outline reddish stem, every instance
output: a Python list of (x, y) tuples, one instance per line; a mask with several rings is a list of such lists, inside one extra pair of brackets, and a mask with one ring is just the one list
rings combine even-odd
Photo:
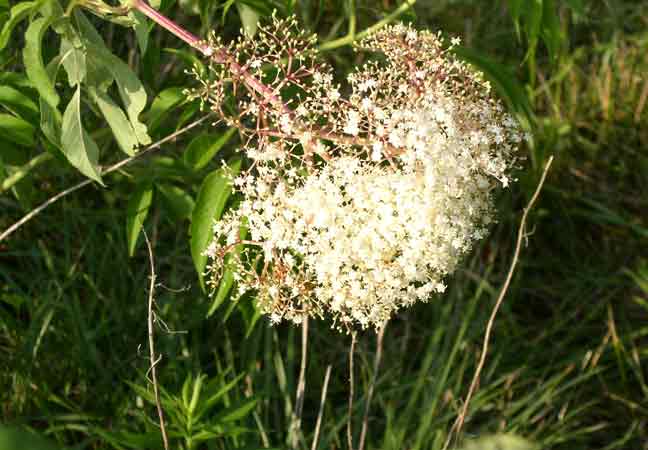
[(153, 8), (144, 0), (132, 0), (132, 7), (136, 9), (156, 23), (190, 45), (198, 50), (205, 56), (220, 64), (226, 64), (231, 72), (242, 79), (246, 85), (263, 96), (266, 100), (280, 111), (287, 114), (293, 113), (274, 92), (274, 91), (253, 76), (237, 63), (235, 59), (222, 48), (218, 49), (214, 49), (207, 43), (169, 19)]

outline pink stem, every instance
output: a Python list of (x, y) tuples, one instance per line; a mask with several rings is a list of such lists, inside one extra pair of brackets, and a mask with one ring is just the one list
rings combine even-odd
[(181, 27), (163, 15), (153, 8), (144, 0), (132, 0), (132, 6), (146, 16), (182, 40), (198, 50), (206, 56), (213, 56), (213, 50), (205, 43), (200, 38)]
[(212, 59), (219, 64), (227, 64), (232, 73), (242, 78), (246, 85), (263, 96), (267, 101), (284, 113), (291, 114), (290, 108), (277, 96), (273, 90), (258, 80), (237, 63), (234, 58), (223, 49), (215, 49), (195, 35), (189, 32), (160, 13), (149, 5), (145, 0), (132, 0), (132, 7), (136, 9), (162, 27), (201, 52), (205, 56)]

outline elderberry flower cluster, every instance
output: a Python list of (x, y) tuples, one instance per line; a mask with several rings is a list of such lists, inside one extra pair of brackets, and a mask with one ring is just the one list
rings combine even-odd
[[(496, 185), (508, 186), (521, 133), (517, 124), (493, 97), (488, 83), (476, 72), (453, 56), (455, 41), (446, 46), (439, 35), (402, 25), (389, 26), (358, 44), (361, 48), (385, 55), (381, 62), (370, 62), (349, 75), (346, 88), (335, 83), (331, 67), (318, 61), (313, 39), (300, 33), (294, 20), (276, 20), (252, 42), (241, 40), (227, 47), (210, 76), (203, 76), (199, 95), (244, 137), (242, 149), (250, 161), (249, 168), (233, 179), (234, 190), (241, 195), (240, 205), (214, 224), (214, 239), (207, 252), (212, 285), (216, 287), (225, 270), (232, 271), (239, 295), (254, 290), (259, 308), (275, 322), (285, 319), (299, 323), (305, 315), (331, 318), (338, 327), (380, 327), (400, 308), (428, 299), (445, 289), (444, 278), (451, 274), (476, 241), (484, 237), (493, 218), (492, 193)], [(235, 98), (236, 108), (223, 108), (225, 98)]]

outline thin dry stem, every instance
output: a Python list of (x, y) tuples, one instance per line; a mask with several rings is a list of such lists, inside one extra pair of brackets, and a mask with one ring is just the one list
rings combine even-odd
[[(42, 212), (45, 209), (62, 198), (92, 183), (92, 180), (87, 179), (51, 197), (46, 201), (31, 211), (0, 234), (0, 242), (7, 238), (26, 223)], [(103, 176), (120, 169), (134, 160), (158, 148), (163, 144), (176, 138), (205, 121), (210, 116), (205, 116), (197, 120), (166, 137), (150, 145), (135, 155), (120, 161), (108, 167), (102, 174)]]
[(163, 440), (165, 450), (169, 450), (169, 444), (166, 429), (163, 411), (160, 398), (157, 376), (157, 371), (156, 366), (160, 359), (155, 355), (153, 310), (155, 282), (156, 278), (154, 260), (152, 247), (146, 232), (143, 230), (144, 237), (147, 245), (151, 273), (150, 278), (148, 302), (148, 313), (147, 317), (150, 366), (151, 380), (153, 385), (155, 401), (159, 419), (159, 423)]
[(377, 381), (379, 368), (382, 355), (384, 332), (387, 324), (386, 323), (378, 329), (377, 337), (376, 352), (374, 360), (373, 373), (371, 383), (368, 390), (364, 413), (358, 450), (363, 450), (364, 448), (365, 441), (368, 428), (368, 421), (371, 402), (376, 383)]
[(326, 401), (328, 385), (330, 377), (332, 366), (328, 365), (326, 370), (325, 375), (322, 391), (319, 410), (315, 428), (314, 435), (311, 447), (311, 450), (316, 450), (318, 445), (319, 435), (324, 411), (325, 401)]
[(353, 409), (354, 387), (354, 374), (353, 363), (356, 340), (357, 334), (355, 330), (351, 332), (351, 343), (349, 351), (349, 388), (348, 411), (347, 432), (348, 446), (349, 450), (353, 450), (353, 442), (352, 423)]
[(536, 202), (542, 189), (547, 175), (553, 161), (553, 155), (548, 160), (546, 164), (540, 180), (533, 195), (528, 204), (524, 209), (518, 230), (516, 245), (511, 264), (504, 283), (488, 321), (485, 333), (480, 359), (467, 394), (462, 408), (449, 433), (443, 448), (445, 450), (448, 448), (454, 436), (459, 436), (468, 412), (469, 404), (477, 388), (480, 375), (485, 363), (490, 341), (490, 337), (496, 316), (508, 290), (511, 281), (516, 268), (523, 241), (527, 236), (525, 228), (528, 215)]

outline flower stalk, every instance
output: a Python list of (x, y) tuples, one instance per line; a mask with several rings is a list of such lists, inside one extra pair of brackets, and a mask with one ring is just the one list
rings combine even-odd
[[(349, 96), (342, 96), (343, 87), (335, 82), (332, 68), (319, 58), (315, 37), (304, 33), (294, 18), (282, 19), (273, 16), (270, 25), (260, 26), (254, 40), (241, 38), (226, 45), (213, 33), (203, 41), (153, 9), (143, 0), (133, 0), (133, 7), (202, 53), (209, 61), (208, 71), (192, 70), (200, 86), (191, 93), (230, 126), (238, 129), (242, 140), (241, 149), (251, 164), (231, 182), (242, 199), (238, 209), (229, 211), (214, 227), (214, 238), (206, 253), (209, 258), (209, 286), (218, 287), (227, 260), (237, 285), (237, 296), (255, 290), (258, 306), (274, 323), (286, 319), (300, 324), (308, 316), (332, 318), (337, 328), (350, 330), (354, 324), (380, 330), (397, 310), (445, 291), (444, 278), (452, 273), (476, 241), (484, 237), (493, 218), (493, 188), (510, 184), (510, 171), (516, 162), (515, 150), (522, 137), (518, 125), (491, 94), (489, 84), (476, 72), (455, 57), (452, 51), (459, 39), (446, 44), (437, 32), (418, 31), (402, 24), (385, 27), (362, 40), (359, 47), (386, 55), (385, 62), (370, 62), (347, 75)], [(238, 232), (245, 223), (251, 237), (243, 242)]]

